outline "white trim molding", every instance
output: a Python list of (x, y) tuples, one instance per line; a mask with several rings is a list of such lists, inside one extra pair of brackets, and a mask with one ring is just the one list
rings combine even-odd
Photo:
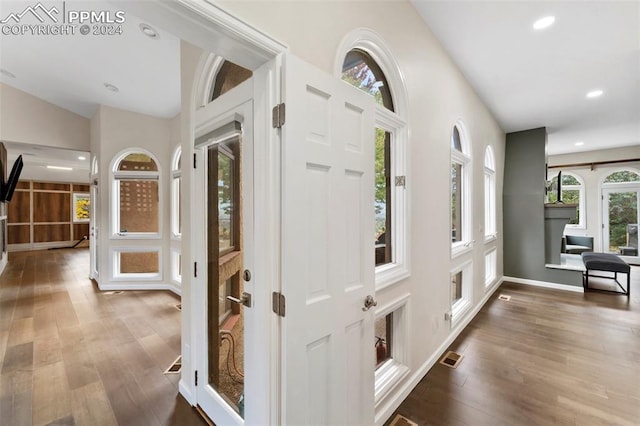
[(576, 286), (565, 284), (554, 283), (542, 281), (527, 279), (505, 276), (504, 276), (502, 281), (525, 285), (547, 288), (551, 289), (567, 291), (580, 293), (584, 293), (583, 287)]

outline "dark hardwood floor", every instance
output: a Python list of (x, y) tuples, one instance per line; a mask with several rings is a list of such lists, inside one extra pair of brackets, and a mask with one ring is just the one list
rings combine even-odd
[[(476, 317), (449, 348), (465, 355), (457, 370), (436, 364), (413, 390), (396, 412), (421, 425), (577, 425), (640, 425), (640, 267), (632, 267), (632, 283), (631, 300), (625, 296), (592, 292), (582, 294), (504, 283)], [(508, 302), (496, 299), (501, 293), (512, 297)]]
[(18, 425), (202, 425), (206, 424), (178, 393), (179, 374), (163, 374), (180, 353), (180, 313), (175, 307), (181, 300), (171, 293), (162, 291), (129, 291), (116, 294), (101, 291), (87, 278), (89, 269), (89, 254), (87, 248), (10, 253), (10, 261), (0, 280), (0, 420), (1, 426)]

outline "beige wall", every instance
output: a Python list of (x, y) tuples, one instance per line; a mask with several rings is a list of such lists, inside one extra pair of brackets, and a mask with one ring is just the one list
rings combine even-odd
[(0, 139), (10, 141), (58, 147), (79, 150), (90, 150), (90, 120), (86, 118), (7, 85), (0, 83)]

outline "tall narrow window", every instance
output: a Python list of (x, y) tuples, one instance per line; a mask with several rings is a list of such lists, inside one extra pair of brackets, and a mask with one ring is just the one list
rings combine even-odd
[(156, 161), (148, 154), (144, 152), (130, 152), (124, 154), (115, 162), (113, 172), (113, 192), (114, 196), (113, 223), (113, 234), (119, 236), (156, 234), (160, 233), (159, 220), (159, 174)]
[(611, 173), (607, 176), (602, 184), (603, 238), (603, 251), (630, 256), (637, 256), (640, 252), (638, 241), (638, 223), (640, 223), (640, 174), (634, 171), (622, 170)]
[(485, 240), (489, 240), (495, 238), (497, 233), (496, 224), (496, 194), (495, 159), (491, 146), (487, 146), (485, 152), (484, 170), (485, 180), (484, 184), (485, 204)]
[[(375, 135), (375, 194), (374, 206), (375, 222), (375, 267), (396, 263), (397, 259), (395, 255), (395, 246), (398, 239), (394, 225), (397, 221), (393, 216), (395, 192), (393, 179), (394, 173), (394, 148), (395, 130), (378, 119)], [(388, 82), (382, 70), (378, 64), (366, 51), (359, 49), (352, 49), (346, 56), (343, 64), (342, 79), (348, 83), (373, 96), (376, 102), (385, 113), (393, 116), (394, 106)]]
[(470, 160), (468, 153), (467, 143), (464, 139), (459, 126), (457, 123), (453, 129), (451, 139), (451, 166), (450, 171), (451, 175), (450, 190), (451, 226), (451, 238), (454, 255), (459, 250), (470, 245), (470, 225), (469, 192), (470, 184), (469, 180), (470, 176), (469, 170)]
[(180, 238), (182, 233), (182, 224), (180, 208), (181, 202), (182, 181), (181, 174), (181, 148), (179, 145), (175, 151), (172, 163), (171, 182), (171, 233), (174, 238)]

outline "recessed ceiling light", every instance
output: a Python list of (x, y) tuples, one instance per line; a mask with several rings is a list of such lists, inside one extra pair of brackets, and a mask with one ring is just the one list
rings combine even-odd
[(584, 142), (582, 141), (578, 141), (577, 143), (576, 141), (574, 145), (576, 146), (580, 146), (584, 145)]
[(603, 90), (597, 89), (599, 90), (594, 90), (587, 93), (586, 97), (589, 98), (595, 98), (599, 97), (604, 93)]
[(80, 156), (79, 155), (78, 160), (86, 160), (86, 157), (82, 156)]
[(74, 169), (70, 167), (59, 166), (47, 165), (46, 167), (47, 169), (62, 170), (70, 171)]
[(108, 83), (104, 83), (104, 87), (108, 90), (114, 92), (119, 92), (119, 88), (116, 86), (112, 84)]
[(541, 18), (534, 22), (533, 27), (536, 30), (541, 30), (546, 28), (552, 25), (555, 21), (555, 17), (553, 16), (547, 16), (542, 18)]
[(0, 74), (2, 74), (4, 76), (11, 78), (16, 78), (15, 74), (14, 74), (9, 71), (5, 69), (0, 69)]
[(151, 38), (157, 39), (159, 36), (158, 32), (152, 27), (149, 25), (145, 23), (140, 23), (139, 27), (142, 32), (142, 33)]

